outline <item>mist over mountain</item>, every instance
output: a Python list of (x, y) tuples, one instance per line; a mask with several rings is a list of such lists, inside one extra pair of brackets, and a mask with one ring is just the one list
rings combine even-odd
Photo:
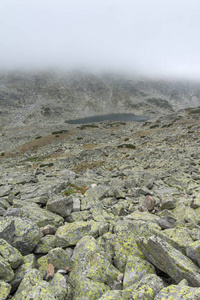
[(0, 97), (1, 125), (34, 124), (38, 122), (45, 123), (61, 123), (67, 120), (111, 113), (132, 113), (137, 115), (154, 116), (170, 113), (186, 107), (194, 107), (200, 105), (200, 84), (195, 82), (183, 81), (171, 81), (143, 79), (113, 74), (94, 74), (75, 71), (70, 73), (54, 72), (10, 72), (2, 73), (0, 77)]

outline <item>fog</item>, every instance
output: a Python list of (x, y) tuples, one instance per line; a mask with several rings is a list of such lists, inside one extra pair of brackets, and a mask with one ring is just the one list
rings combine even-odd
[(119, 72), (124, 72), (149, 76), (178, 77), (196, 79), (200, 78), (200, 16), (200, 0), (65, 0), (0, 0), (0, 70), (27, 69), (37, 69), (54, 68), (67, 70), (73, 68), (85, 70)]

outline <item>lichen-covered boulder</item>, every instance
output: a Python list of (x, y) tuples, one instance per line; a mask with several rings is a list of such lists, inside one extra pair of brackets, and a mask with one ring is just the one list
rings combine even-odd
[(19, 266), (23, 259), (23, 257), (19, 251), (8, 243), (6, 240), (2, 239), (0, 239), (0, 254), (10, 265), (13, 269), (15, 269)]
[(198, 214), (198, 209), (195, 210), (189, 206), (184, 204), (182, 201), (179, 201), (177, 206), (176, 207), (173, 211), (173, 213), (177, 220), (177, 225), (180, 226), (185, 226), (185, 223), (193, 223), (198, 224), (199, 219)]
[[(108, 260), (104, 254), (98, 253), (102, 251), (100, 246), (92, 236), (85, 236), (78, 242), (74, 250), (72, 257), (73, 265), (70, 273), (69, 280), (72, 285), (75, 292), (76, 298), (74, 299), (97, 299), (104, 293), (109, 290), (120, 273)], [(88, 290), (89, 298), (86, 298), (85, 292)], [(92, 292), (89, 292), (90, 288)]]
[(124, 275), (123, 285), (124, 289), (141, 280), (142, 277), (147, 274), (155, 274), (155, 270), (153, 266), (148, 262), (138, 257), (129, 256), (127, 262)]
[(105, 257), (98, 253), (96, 253), (90, 257), (90, 260), (86, 267), (86, 272), (85, 270), (86, 277), (91, 279), (94, 281), (102, 282), (110, 286), (117, 278), (120, 273)]
[[(173, 246), (184, 254), (186, 253), (186, 248), (188, 244), (193, 242), (189, 229), (181, 227), (175, 227), (177, 228), (167, 229), (164, 231), (163, 232), (162, 238), (165, 238), (166, 235), (166, 241), (170, 243)], [(173, 243), (174, 242), (176, 243)]]
[(30, 214), (29, 216), (29, 213), (22, 208), (14, 208), (12, 207), (8, 209), (7, 210), (4, 214), (4, 216), (13, 216), (22, 218), (26, 217), (24, 218), (29, 218)]
[(50, 282), (50, 289), (52, 290), (52, 294), (54, 294), (56, 299), (63, 300), (65, 300), (65, 298), (68, 292), (68, 288), (65, 277), (61, 274), (58, 273), (54, 274), (53, 278)]
[(190, 243), (187, 245), (186, 250), (187, 255), (193, 262), (199, 266), (200, 266), (200, 240), (197, 240), (197, 241)]
[(14, 278), (11, 283), (12, 288), (11, 291), (11, 292), (15, 292), (17, 288), (22, 280), (25, 274), (30, 270), (34, 268), (35, 268), (36, 263), (36, 259), (34, 255), (32, 254), (28, 254), (30, 255), (23, 256), (23, 262), (15, 271)]
[(19, 300), (32, 299), (37, 300), (41, 299), (50, 300), (57, 300), (52, 292), (52, 291), (49, 283), (43, 280), (43, 278), (41, 274), (38, 270), (34, 269), (32, 269), (26, 273), (17, 290), (12, 299), (15, 300)]
[(54, 235), (46, 235), (45, 237), (41, 238), (41, 239), (34, 250), (34, 253), (46, 254), (47, 253), (54, 248), (55, 248), (55, 239), (56, 239)]
[(73, 207), (73, 199), (70, 195), (69, 197), (53, 196), (55, 197), (53, 198), (48, 199), (47, 204), (47, 209), (52, 212), (57, 214), (63, 217), (66, 217), (70, 215), (72, 211)]
[(200, 288), (191, 287), (186, 285), (171, 285), (169, 286), (164, 288), (158, 293), (154, 299), (155, 300), (161, 300), (166, 299), (164, 300), (169, 300), (173, 299), (180, 300), (184, 299), (185, 300), (189, 300), (200, 299)]
[(146, 240), (141, 238), (138, 242), (138, 245), (141, 250), (149, 261), (153, 263), (157, 267), (166, 273), (171, 277), (178, 283), (183, 279), (187, 279), (191, 286), (200, 286), (200, 269), (187, 257), (173, 247), (168, 243), (160, 238), (155, 236), (153, 236)]
[(10, 217), (3, 217), (0, 221), (0, 238), (1, 238), (5, 240), (20, 251), (22, 255), (26, 255), (30, 253), (35, 247), (38, 243), (41, 237), (41, 234), (38, 226), (34, 224), (31, 220), (26, 218)]
[(118, 299), (123, 300), (128, 300), (130, 299), (129, 295), (123, 297), (122, 294), (123, 296), (123, 292), (119, 290), (112, 290), (114, 291), (109, 291), (106, 293), (100, 298), (97, 300), (120, 300)]
[(162, 279), (156, 275), (152, 274), (147, 274), (149, 275), (145, 275), (138, 283), (134, 284), (126, 289), (122, 291), (122, 297), (128, 296), (131, 297), (127, 299), (136, 300), (140, 299), (143, 300), (153, 300), (155, 297), (159, 292), (161, 290), (165, 287), (164, 286)]
[(11, 285), (1, 280), (0, 281), (0, 299), (2, 300), (6, 300), (9, 294), (11, 289)]
[(37, 260), (37, 264), (36, 265), (39, 270), (44, 274), (46, 270), (49, 263), (50, 263), (54, 266), (55, 270), (55, 272), (59, 270), (60, 269), (64, 269), (64, 270), (68, 267), (70, 267), (71, 269), (72, 263), (71, 258), (72, 250), (70, 254), (69, 251), (66, 251), (59, 247), (51, 250), (47, 255), (43, 256)]
[(102, 197), (104, 193), (104, 188), (103, 190), (101, 186), (96, 186), (93, 188), (91, 188), (86, 191), (83, 198), (81, 200), (81, 210), (87, 210), (93, 207), (99, 206), (100, 205), (100, 201), (99, 201), (101, 197)]
[(56, 227), (62, 226), (61, 225), (65, 222), (64, 221), (63, 217), (56, 214), (46, 209), (42, 209), (40, 206), (35, 203), (30, 202), (30, 203), (25, 202), (22, 207), (23, 207), (24, 210), (29, 213), (29, 217), (32, 221), (34, 223), (40, 227), (43, 227), (47, 225), (52, 225)]
[(73, 262), (81, 260), (84, 260), (89, 262), (90, 257), (101, 250), (100, 246), (99, 246), (93, 236), (85, 236), (79, 241), (74, 249), (71, 259)]
[(14, 273), (9, 263), (1, 256), (0, 257), (0, 280), (2, 280), (6, 282), (11, 282), (14, 277)]
[(99, 299), (102, 295), (108, 291), (109, 291), (109, 287), (104, 284), (105, 283), (95, 282), (89, 279), (85, 278), (85, 279), (79, 282), (75, 289), (74, 298), (72, 299), (81, 300), (95, 300)]
[(63, 226), (59, 227), (56, 233), (56, 246), (59, 247), (65, 247), (72, 246), (76, 245), (81, 238), (87, 235), (97, 235), (98, 237), (98, 224), (95, 223), (97, 222), (83, 222), (79, 221), (81, 222), (76, 222), (67, 224)]

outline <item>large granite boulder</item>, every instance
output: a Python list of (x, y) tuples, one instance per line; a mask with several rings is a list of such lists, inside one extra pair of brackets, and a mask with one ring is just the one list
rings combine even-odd
[(20, 265), (23, 260), (23, 257), (19, 251), (8, 243), (6, 240), (2, 239), (0, 239), (0, 254), (10, 265), (13, 269), (15, 269)]
[(30, 253), (35, 248), (39, 241), (41, 237), (41, 234), (38, 226), (34, 224), (31, 220), (26, 218), (10, 217), (4, 217), (0, 219), (0, 238), (4, 239), (5, 240), (14, 247), (18, 249), (21, 253), (22, 255), (26, 255)]
[(155, 236), (153, 236), (146, 240), (141, 238), (138, 242), (138, 245), (141, 250), (149, 261), (158, 268), (166, 273), (178, 283), (183, 279), (187, 279), (188, 283), (192, 286), (200, 286), (200, 269), (187, 257), (173, 247), (168, 243), (160, 238)]
[(56, 233), (56, 240), (55, 242), (57, 247), (65, 247), (72, 246), (76, 245), (81, 238), (88, 235), (94, 235), (98, 236), (98, 228), (99, 224), (96, 222), (91, 221), (87, 222), (79, 221), (80, 222), (69, 223), (63, 226), (59, 227)]
[(9, 294), (11, 289), (11, 285), (1, 280), (0, 281), (0, 299), (2, 300), (6, 300)]

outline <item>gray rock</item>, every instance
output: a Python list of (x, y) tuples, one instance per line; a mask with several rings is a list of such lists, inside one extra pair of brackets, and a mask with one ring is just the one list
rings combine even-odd
[(79, 198), (75, 197), (73, 197), (73, 207), (72, 212), (76, 212), (80, 211), (81, 207), (81, 202)]
[(6, 210), (4, 208), (0, 207), (0, 216), (3, 216), (5, 214)]
[(131, 298), (128, 296), (123, 297), (123, 292), (119, 290), (112, 290), (114, 291), (110, 291), (106, 293), (100, 298), (97, 300), (116, 300), (120, 299), (123, 300), (127, 300)]
[(43, 280), (42, 281), (42, 276), (40, 272), (36, 269), (32, 269), (26, 273), (17, 290), (12, 299), (14, 300), (31, 299), (39, 299), (52, 300), (56, 300), (55, 296), (52, 293), (51, 287), (49, 283)]
[(158, 222), (158, 223), (161, 228), (161, 229), (165, 229), (174, 228), (176, 224), (176, 218), (172, 216), (165, 216), (161, 218)]
[(41, 231), (44, 236), (47, 235), (55, 235), (57, 229), (55, 228), (57, 227), (52, 226), (48, 224), (49, 225), (46, 225), (43, 229), (42, 227)]
[(9, 216), (22, 217), (29, 218), (29, 213), (25, 210), (21, 208), (12, 208), (14, 207), (10, 208), (4, 213), (4, 216)]
[(0, 299), (2, 300), (6, 300), (9, 294), (11, 289), (11, 285), (1, 280), (0, 281)]
[(186, 247), (186, 251), (187, 255), (193, 262), (199, 266), (200, 266), (200, 240), (193, 242), (188, 244)]
[[(98, 231), (98, 224), (95, 223), (97, 222), (93, 222), (89, 221), (91, 222), (76, 222), (67, 224), (58, 228), (58, 229), (55, 236), (56, 236), (56, 246), (59, 247), (65, 247), (72, 246), (76, 245), (81, 238), (85, 236), (90, 235), (94, 232), (94, 236)], [(92, 227), (94, 226), (97, 225), (97, 228), (93, 231)]]
[(72, 264), (71, 255), (73, 254), (68, 251), (66, 251), (61, 248), (57, 247), (49, 251), (47, 255), (43, 256), (37, 260), (37, 264), (36, 265), (38, 269), (42, 272), (43, 276), (45, 275), (45, 272), (47, 268), (48, 264), (52, 264), (54, 267), (56, 273), (59, 269), (66, 269), (67, 267), (71, 268)]
[(151, 264), (144, 260), (138, 257), (129, 256), (127, 261), (125, 270), (123, 284), (123, 288), (125, 289), (130, 286), (137, 282), (139, 282), (144, 275), (149, 274), (155, 274), (155, 270), (153, 266)]
[(50, 288), (52, 291), (52, 293), (55, 297), (55, 299), (63, 300), (67, 299), (65, 298), (68, 292), (68, 288), (65, 277), (62, 274), (56, 273), (53, 278), (50, 282)]
[(165, 241), (158, 237), (153, 236), (146, 240), (141, 239), (137, 242), (139, 247), (149, 261), (158, 268), (166, 273), (171, 277), (178, 283), (183, 279), (187, 279), (191, 286), (200, 286), (200, 269), (188, 258)]
[(0, 186), (0, 197), (8, 196), (10, 193), (12, 189), (12, 186), (6, 185), (2, 185), (4, 186)]
[(128, 299), (125, 297), (129, 296), (131, 298), (127, 298), (130, 299), (136, 300), (141, 299), (151, 300), (155, 299), (155, 297), (164, 287), (164, 285), (161, 278), (156, 275), (152, 274), (147, 274), (149, 275), (145, 275), (138, 283), (134, 284), (126, 289), (122, 291), (122, 299)]
[(0, 238), (4, 239), (14, 247), (18, 249), (21, 253), (23, 255), (29, 254), (35, 247), (38, 243), (41, 237), (41, 234), (38, 226), (36, 225), (30, 220), (26, 218), (20, 219), (22, 218), (12, 217), (4, 217), (0, 219)]
[(54, 213), (55, 213), (63, 217), (66, 217), (70, 215), (72, 211), (73, 207), (73, 199), (70, 195), (69, 197), (55, 196), (54, 198), (50, 198), (47, 203), (47, 209)]
[(47, 235), (44, 237), (42, 237), (34, 250), (34, 253), (46, 254), (47, 253), (54, 248), (55, 248), (55, 239), (56, 241), (55, 235)]
[(104, 194), (104, 188), (103, 188), (100, 186), (96, 186), (96, 187), (88, 189), (85, 193), (84, 196), (81, 200), (81, 210), (87, 210), (93, 207), (95, 207), (100, 204), (100, 200)]
[(154, 299), (156, 300), (160, 300), (164, 299), (168, 300), (173, 299), (180, 300), (184, 299), (185, 300), (190, 300), (199, 299), (200, 295), (200, 288), (197, 288), (184, 285), (171, 285), (169, 286), (164, 288), (158, 293)]
[(11, 291), (12, 293), (15, 292), (20, 283), (24, 277), (25, 274), (30, 270), (34, 268), (35, 268), (36, 260), (35, 256), (32, 254), (28, 254), (30, 255), (23, 256), (23, 262), (15, 271), (14, 278), (11, 283), (12, 287)]
[(191, 207), (194, 209), (196, 209), (200, 207), (200, 198), (199, 197), (194, 199), (193, 199), (191, 203)]
[(1, 198), (0, 201), (0, 207), (5, 209), (5, 210), (9, 209), (10, 205), (8, 201), (5, 200), (7, 199)]
[(16, 269), (21, 263), (23, 259), (23, 258), (20, 252), (15, 248), (10, 245), (6, 240), (2, 239), (0, 239), (0, 254), (10, 265), (13, 269)]
[(11, 282), (14, 277), (14, 273), (9, 263), (1, 256), (0, 257), (0, 280), (2, 280), (6, 282)]
[(22, 207), (29, 215), (29, 217), (32, 221), (34, 223), (38, 226), (41, 227), (43, 227), (47, 225), (51, 225), (57, 227), (63, 224), (64, 220), (63, 217), (60, 216), (54, 213), (49, 211), (50, 210), (43, 209), (38, 205), (35, 203), (23, 203), (23, 201), (21, 202), (17, 201), (13, 204), (16, 206), (22, 206)]

